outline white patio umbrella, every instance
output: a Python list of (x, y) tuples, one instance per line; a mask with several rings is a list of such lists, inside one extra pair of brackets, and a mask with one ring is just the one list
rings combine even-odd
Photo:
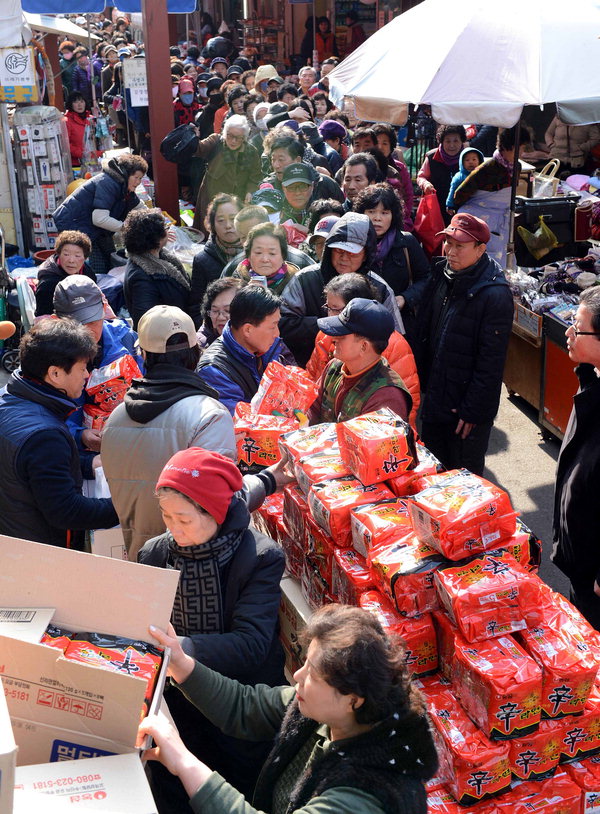
[[(331, 98), (338, 107), (345, 96), (354, 100), (358, 118), (404, 123), (407, 103), (431, 105), (434, 120), (448, 124), (471, 122), (510, 127), (518, 121), (524, 105), (575, 101), (579, 103), (600, 98), (600, 2), (594, 0), (452, 0), (425, 0), (421, 4), (397, 17), (373, 35), (329, 74)], [(578, 120), (591, 121), (586, 105)]]

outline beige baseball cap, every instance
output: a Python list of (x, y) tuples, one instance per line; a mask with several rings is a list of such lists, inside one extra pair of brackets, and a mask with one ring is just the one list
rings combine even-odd
[[(143, 315), (138, 324), (138, 341), (141, 349), (147, 352), (160, 354), (195, 347), (198, 343), (197, 333), (192, 318), (179, 308), (174, 306), (159, 305), (151, 308)], [(181, 333), (186, 335), (188, 341), (173, 345), (166, 346), (169, 338)]]

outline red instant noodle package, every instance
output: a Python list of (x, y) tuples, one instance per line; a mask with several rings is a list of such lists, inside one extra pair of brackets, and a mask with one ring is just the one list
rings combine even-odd
[(351, 476), (346, 476), (327, 482), (313, 484), (310, 489), (308, 500), (311, 513), (314, 519), (321, 527), (335, 542), (339, 547), (349, 547), (351, 543), (351, 533), (350, 516), (351, 510), (355, 507), (392, 498), (391, 492), (383, 485), (374, 485), (366, 486)]
[(292, 463), (305, 456), (319, 452), (332, 452), (339, 451), (336, 428), (336, 424), (332, 422), (298, 428), (281, 436), (279, 443), (281, 451)]
[(493, 742), (484, 735), (469, 718), (453, 694), (433, 679), (430, 683), (424, 681), (424, 689), (426, 694), (440, 766), (438, 773), (456, 800), (463, 805), (472, 805), (489, 797), (504, 793), (510, 786), (510, 771), (508, 759), (508, 742)]
[(313, 484), (339, 478), (351, 474), (342, 460), (338, 451), (330, 452), (319, 452), (305, 456), (295, 462), (294, 469), (298, 485), (307, 496)]
[(416, 447), (418, 462), (414, 468), (403, 472), (397, 476), (385, 482), (392, 492), (399, 497), (405, 497), (416, 493), (421, 490), (422, 485), (421, 478), (443, 472), (443, 466), (439, 460), (424, 446), (418, 441)]
[(490, 549), (499, 548), (504, 540), (510, 539), (515, 534), (517, 513), (513, 510), (507, 493), (488, 481), (463, 469), (451, 471), (423, 479), (429, 486), (409, 499), (409, 510), (415, 532), (420, 539), (436, 548), (449, 560), (456, 561)]
[(73, 633), (60, 628), (53, 624), (49, 624), (46, 629), (40, 641), (41, 644), (59, 649), (64, 653), (71, 642)]
[(481, 802), (473, 806), (464, 806), (457, 803), (452, 794), (442, 787), (438, 787), (427, 793), (427, 814), (499, 814), (494, 800)]
[(434, 576), (437, 591), (442, 605), (468, 642), (478, 642), (524, 629), (527, 624), (527, 615), (531, 608), (539, 604), (541, 582), (538, 577), (522, 568), (508, 553), (503, 552), (497, 556), (487, 554), (466, 564), (437, 571)]
[(276, 492), (265, 499), (262, 505), (252, 513), (252, 523), (256, 529), (277, 542), (277, 519), (283, 516), (284, 496), (283, 492)]
[(417, 618), (409, 619), (402, 618), (396, 611), (388, 600), (377, 590), (363, 592), (359, 598), (359, 606), (375, 614), (382, 626), (388, 633), (398, 635), (402, 640), (405, 651), (406, 664), (412, 673), (418, 676), (429, 674), (436, 671), (438, 666), (437, 649), (434, 629), (430, 614), (425, 614)]
[(581, 814), (581, 788), (577, 786), (565, 772), (559, 772), (545, 781), (527, 781), (519, 784), (496, 801), (498, 814), (562, 814)]
[(366, 485), (370, 485), (383, 482), (415, 466), (416, 458), (414, 435), (411, 426), (387, 407), (371, 413), (366, 413), (337, 425), (338, 438), (342, 459), (356, 478)]
[(591, 651), (581, 637), (573, 635), (569, 630), (555, 630), (545, 624), (540, 624), (535, 627), (520, 631), (518, 635), (519, 640), (526, 650), (538, 663), (542, 670), (542, 696), (541, 701), (542, 715), (547, 718), (554, 718), (578, 714), (583, 712), (594, 683), (598, 669), (598, 664)]
[(317, 384), (310, 377), (303, 368), (292, 366), (286, 366), (276, 361), (270, 361), (263, 374), (258, 389), (251, 401), (251, 409), (254, 414), (269, 415), (278, 414), (294, 419), (294, 411), (307, 412), (315, 400), (318, 394)]
[(297, 484), (292, 483), (284, 486), (283, 497), (283, 516), (288, 533), (297, 540), (302, 547), (305, 536), (305, 525), (310, 516), (308, 509), (308, 504), (304, 494)]
[(580, 761), (575, 761), (564, 766), (564, 770), (578, 787), (583, 790), (582, 801), (581, 814), (597, 814), (600, 809), (600, 756), (596, 756)]
[(560, 748), (561, 754), (559, 762), (563, 763), (575, 759), (581, 759), (600, 753), (600, 687), (595, 684), (587, 700), (582, 714), (574, 717), (567, 717), (560, 720), (563, 726), (562, 738)]
[(284, 552), (286, 563), (286, 568), (289, 574), (298, 579), (301, 577), (304, 558), (303, 540), (290, 533), (283, 518), (277, 518), (277, 540)]
[(503, 548), (511, 553), (514, 558), (524, 567), (531, 571), (536, 572), (539, 568), (541, 560), (542, 548), (542, 543), (525, 524), (521, 518), (517, 518), (516, 531), (514, 535), (507, 541), (502, 544)]
[(351, 531), (352, 545), (363, 557), (368, 558), (371, 551), (414, 535), (408, 512), (406, 501), (395, 498), (371, 504), (367, 504), (356, 508), (351, 511)]
[(510, 635), (474, 644), (469, 644), (457, 636), (451, 675), (453, 690), (469, 716), (485, 734), (493, 740), (505, 740), (526, 735), (537, 729), (541, 718), (542, 671), (534, 660), (517, 643)]
[(555, 772), (559, 763), (564, 726), (563, 722), (559, 720), (543, 720), (535, 731), (523, 737), (519, 737), (509, 742), (509, 761), (512, 774), (517, 780), (542, 780), (552, 776)]
[(376, 588), (375, 581), (365, 559), (352, 549), (345, 549), (337, 548), (333, 551), (331, 592), (336, 596), (339, 603), (359, 606), (359, 596), (364, 592)]
[(303, 560), (300, 579), (302, 595), (309, 606), (312, 610), (316, 610), (326, 604), (330, 604), (332, 600), (329, 591), (329, 587), (322, 577), (316, 563), (309, 556), (305, 556)]
[(129, 388), (133, 379), (142, 375), (137, 362), (129, 353), (109, 363), (91, 371), (85, 387), (88, 396), (92, 398), (95, 405), (101, 408), (107, 413), (111, 413), (117, 405), (121, 403), (125, 393)]
[(115, 672), (125, 673), (145, 680), (147, 685), (144, 702), (144, 707), (141, 712), (142, 717), (147, 714), (162, 661), (162, 651), (157, 647), (148, 643), (105, 634), (93, 633), (75, 633), (65, 652), (65, 658)]
[(540, 587), (540, 600), (539, 604), (531, 608), (527, 618), (528, 626), (546, 625), (553, 629), (568, 632), (581, 642), (584, 649), (589, 648), (596, 660), (600, 660), (600, 633), (594, 629), (578, 610), (562, 595), (554, 591), (546, 584), (542, 583)]
[(383, 591), (394, 603), (399, 613), (404, 616), (413, 617), (439, 608), (439, 599), (434, 583), (434, 573), (447, 562), (438, 552), (412, 535), (401, 542), (378, 548), (370, 553), (369, 559), (371, 570)]
[(239, 402), (236, 407), (234, 415), (234, 422), (237, 464), (243, 474), (256, 473), (269, 466), (278, 462), (282, 458), (278, 443), (281, 435), (298, 427), (297, 420), (277, 416), (252, 414), (249, 405), (245, 402)]
[(304, 543), (305, 551), (315, 565), (327, 587), (328, 591), (332, 593), (332, 574), (335, 545), (334, 543), (315, 522), (311, 517), (306, 518)]
[(454, 655), (455, 645), (457, 638), (460, 634), (457, 628), (451, 621), (447, 614), (443, 611), (437, 611), (432, 613), (432, 617), (436, 634), (438, 654), (439, 667), (441, 675), (449, 681), (451, 678)]

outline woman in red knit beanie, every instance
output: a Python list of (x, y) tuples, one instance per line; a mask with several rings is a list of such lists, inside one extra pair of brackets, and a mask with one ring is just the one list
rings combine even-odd
[[(138, 563), (180, 570), (180, 578), (171, 620), (186, 652), (214, 670), (244, 683), (278, 685), (284, 682), (282, 649), (278, 637), (278, 614), (280, 599), (280, 583), (285, 563), (283, 553), (274, 542), (249, 526), (251, 517), (242, 493), (243, 479), (235, 464), (220, 454), (196, 447), (190, 447), (173, 455), (163, 469), (157, 483), (156, 491), (167, 532), (147, 542), (138, 553)], [(186, 746), (200, 759), (219, 763), (218, 771), (232, 784), (251, 790), (270, 747), (270, 742), (253, 744), (223, 735), (176, 689), (167, 686), (164, 696)], [(188, 797), (180, 782), (158, 763), (151, 763), (152, 788), (160, 811), (186, 811)]]

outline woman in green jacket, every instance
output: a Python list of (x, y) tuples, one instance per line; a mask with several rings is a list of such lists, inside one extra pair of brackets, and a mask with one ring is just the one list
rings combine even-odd
[(209, 669), (184, 654), (176, 638), (154, 628), (149, 629), (161, 645), (172, 647), (170, 674), (189, 699), (224, 732), (249, 740), (276, 737), (275, 744), (259, 776), (252, 803), (187, 751), (173, 726), (163, 717), (151, 716), (140, 724), (140, 741), (150, 733), (157, 747), (146, 751), (145, 758), (158, 760), (179, 777), (189, 795), (192, 810), (204, 814), (254, 814), (259, 811), (275, 814), (290, 814), (300, 810), (305, 814), (427, 814), (425, 782), (437, 772), (437, 757), (422, 696), (410, 684), (401, 647), (387, 636), (376, 617), (366, 610), (341, 605), (327, 605), (314, 614), (303, 635), (308, 654), (304, 666), (294, 674), (295, 687), (244, 686)]

